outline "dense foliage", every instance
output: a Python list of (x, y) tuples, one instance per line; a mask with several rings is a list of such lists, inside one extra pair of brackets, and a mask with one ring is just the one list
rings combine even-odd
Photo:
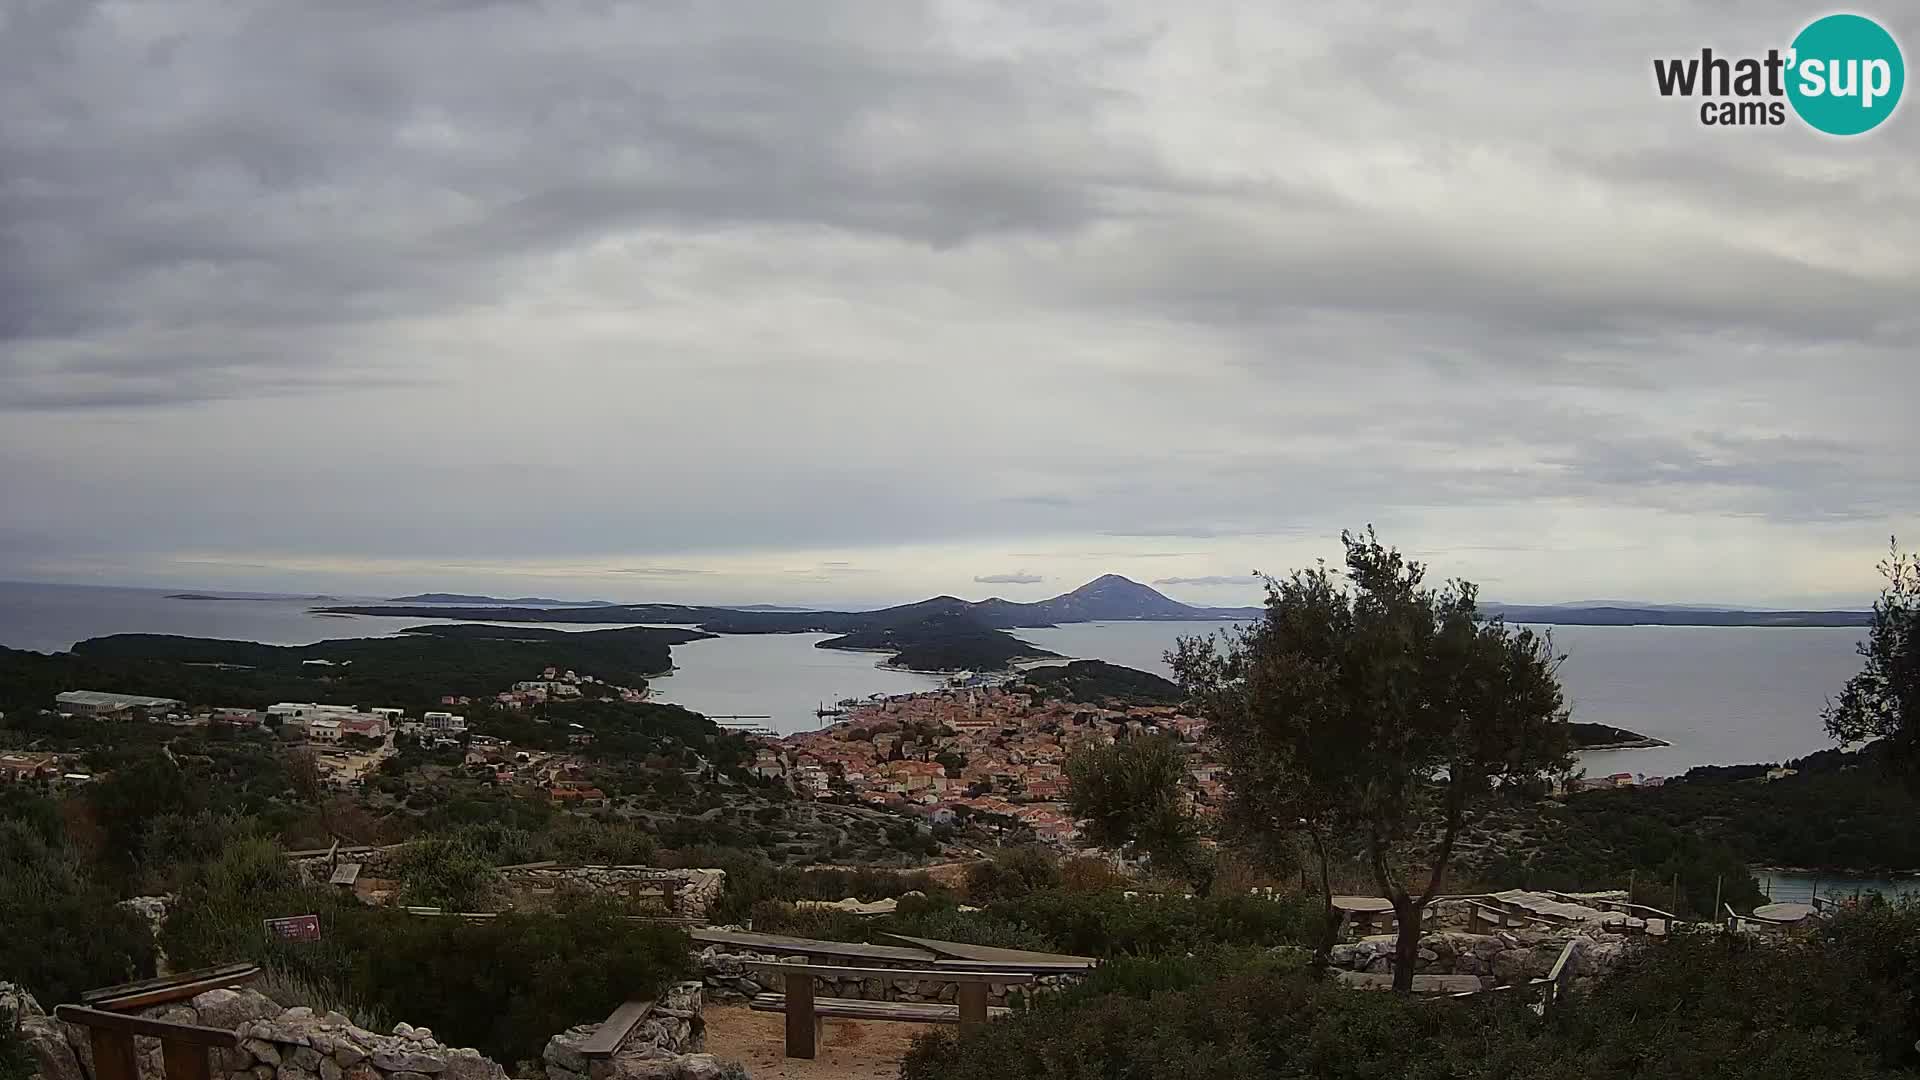
[(1829, 735), (1844, 744), (1879, 738), (1888, 744), (1889, 757), (1909, 783), (1920, 788), (1920, 556), (1901, 553), (1896, 544), (1879, 568), (1888, 581), (1873, 610), (1869, 639), (1858, 647), (1865, 664), (1826, 711), (1824, 719)]
[[(92, 689), (177, 698), (190, 704), (261, 708), (280, 701), (330, 701), (421, 710), (437, 708), (441, 695), (490, 696), (553, 665), (635, 688), (671, 667), (670, 645), (708, 636), (694, 631), (641, 627), (574, 632), (514, 628), (510, 639), (457, 626), (431, 626), (397, 637), (331, 640), (303, 646), (277, 646), (238, 641), (141, 634), (114, 635), (79, 642), (70, 653), (44, 654), (0, 648), (0, 710), (46, 708), (62, 690)], [(333, 666), (308, 665), (307, 660), (329, 660)]]
[(1199, 827), (1183, 787), (1188, 760), (1178, 745), (1165, 736), (1142, 736), (1106, 746), (1088, 746), (1069, 755), (1064, 770), (1069, 781), (1068, 808), (1073, 817), (1085, 820), (1085, 838), (1097, 847), (1114, 850), (1131, 845), (1152, 858), (1154, 870), (1205, 884), (1204, 862), (1198, 854)]
[(1579, 793), (1558, 804), (1532, 801), (1491, 812), (1475, 824), (1476, 840), (1485, 846), (1468, 860), (1467, 871), (1478, 881), (1506, 886), (1566, 889), (1617, 888), (1636, 881), (1640, 901), (1685, 914), (1707, 915), (1717, 888), (1725, 900), (1742, 909), (1762, 899), (1747, 867), (1761, 865), (1867, 872), (1920, 869), (1920, 800), (1887, 770), (1878, 744), (1856, 753), (1826, 751), (1786, 763), (1796, 774), (1768, 782), (1768, 766), (1695, 769), (1686, 778), (1659, 786)]
[(1269, 846), (1274, 837), (1310, 836), (1324, 868), (1328, 838), (1359, 844), (1377, 894), (1392, 900), (1399, 929), (1396, 988), (1409, 989), (1423, 910), (1441, 888), (1467, 811), (1497, 795), (1538, 786), (1542, 775), (1566, 769), (1566, 711), (1549, 640), (1480, 615), (1475, 585), (1460, 580), (1429, 588), (1422, 565), (1381, 544), (1370, 527), (1364, 535), (1341, 534), (1347, 557), (1341, 581), (1324, 565), (1269, 582), (1265, 616), (1236, 637), (1184, 639), (1172, 666), (1208, 720), (1230, 771), (1227, 830)]
[(153, 946), (147, 927), (137, 916), (116, 906), (116, 892), (85, 874), (87, 855), (69, 843), (63, 819), (51, 801), (0, 788), (0, 979), (22, 984), (47, 1006), (77, 1000), (82, 991), (153, 974)]
[(1178, 705), (1186, 696), (1176, 683), (1151, 673), (1096, 660), (1076, 660), (1067, 664), (1036, 667), (1021, 676), (1021, 682), (1036, 698), (1095, 703), (1117, 701), (1130, 704)]
[[(574, 903), (548, 913), (509, 913), (484, 921), (412, 917), (395, 910), (366, 907), (336, 891), (299, 885), (278, 850), (265, 842), (241, 844), (202, 866), (185, 886), (163, 936), (166, 951), (180, 968), (247, 957), (360, 1008), (432, 1027), (450, 1045), (471, 1045), (506, 1063), (537, 1057), (547, 1037), (573, 1024), (595, 1021), (632, 996), (648, 996), (686, 971), (688, 945), (683, 931), (627, 921), (618, 907), (602, 903)], [(316, 913), (322, 924), (321, 942), (293, 943), (269, 940), (261, 931), (262, 919)]]
[(775, 901), (763, 901), (752, 910), (754, 928), (759, 931), (883, 943), (885, 933), (899, 933), (1008, 948), (1032, 949), (1106, 958), (1198, 954), (1223, 946), (1297, 945), (1309, 941), (1317, 918), (1317, 903), (1298, 897), (1275, 899), (1245, 895), (1193, 897), (1051, 887), (992, 902), (977, 910), (960, 911), (950, 895), (932, 895), (926, 904), (900, 906), (899, 914), (879, 918), (800, 909)]
[(9, 1010), (0, 1009), (0, 1080), (27, 1080), (37, 1074), (37, 1065), (30, 1051), (15, 1033), (16, 1019)]
[(886, 651), (893, 653), (888, 665), (924, 671), (986, 671), (1003, 669), (1016, 659), (1053, 657), (1059, 655), (1035, 646), (1000, 629), (990, 627), (969, 613), (937, 607), (909, 620), (872, 625), (817, 643), (822, 648)]
[(1304, 972), (1224, 960), (1218, 977), (1184, 958), (1142, 963), (1102, 976), (1102, 987), (1037, 1003), (1032, 1011), (963, 1035), (946, 1031), (920, 1037), (902, 1069), (903, 1080), (1013, 1080), (1019, 1078), (1186, 1080), (1196, 1076), (1392, 1080), (1459, 1078), (1567, 1080), (1686, 1077), (1839, 1080), (1900, 1075), (1915, 1062), (1914, 992), (1920, 980), (1920, 918), (1914, 911), (1882, 909), (1845, 917), (1814, 941), (1757, 945), (1692, 934), (1638, 954), (1621, 970), (1542, 1018), (1505, 994), (1464, 1001), (1420, 1001), (1339, 989)]

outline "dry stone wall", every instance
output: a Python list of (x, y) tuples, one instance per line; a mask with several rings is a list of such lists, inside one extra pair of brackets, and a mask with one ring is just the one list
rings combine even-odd
[(550, 1038), (542, 1056), (546, 1080), (747, 1080), (742, 1067), (722, 1063), (704, 1051), (703, 994), (701, 983), (685, 982), (671, 986), (610, 1057), (589, 1059), (579, 1049), (598, 1030), (598, 1022), (576, 1026)]
[[(1415, 974), (1468, 975), (1480, 977), (1484, 988), (1522, 983), (1548, 975), (1570, 940), (1575, 946), (1570, 962), (1575, 979), (1600, 975), (1611, 969), (1629, 947), (1625, 937), (1591, 928), (1577, 932), (1512, 931), (1489, 935), (1445, 931), (1423, 934)], [(1395, 935), (1371, 935), (1354, 942), (1334, 946), (1329, 957), (1335, 969), (1382, 974), (1393, 972), (1396, 946)]]
[[(927, 969), (926, 963), (863, 959), (853, 966), (903, 970), (903, 978), (814, 976), (815, 996), (877, 1001), (949, 1003), (957, 1002), (957, 984), (946, 980), (905, 977), (904, 971)], [(724, 949), (710, 945), (693, 956), (710, 999), (721, 1002), (742, 1002), (762, 993), (785, 993), (777, 977), (755, 973), (748, 965), (756, 963), (809, 963), (809, 957)], [(1010, 993), (1041, 996), (1078, 981), (1075, 975), (1048, 975), (1029, 985), (988, 983), (990, 1006), (1006, 1006)]]
[[(703, 921), (725, 886), (725, 871), (717, 868), (676, 869), (631, 865), (559, 865), (544, 863), (498, 867), (498, 877), (511, 890), (533, 894), (569, 891), (631, 899), (659, 898), (671, 916)], [(290, 860), (295, 870), (308, 884), (327, 882), (336, 863), (351, 862), (360, 863), (362, 879), (390, 879), (399, 876), (407, 844), (336, 854), (307, 855)]]
[[(448, 1047), (434, 1040), (431, 1030), (400, 1023), (389, 1035), (361, 1029), (340, 1013), (317, 1014), (309, 1008), (285, 1009), (255, 990), (210, 990), (188, 1001), (148, 1008), (141, 1013), (153, 1019), (232, 1030), (242, 1039), (236, 1048), (210, 1050), (212, 1075), (223, 1080), (507, 1080), (504, 1068), (474, 1050)], [(22, 1018), (21, 1028), (36, 1059), (42, 1080), (94, 1080), (89, 1030), (49, 1018), (28, 994), (11, 990), (12, 1006), (5, 1005), (11, 988), (0, 983), (0, 1007), (12, 1007)], [(141, 1080), (163, 1080), (161, 1047), (157, 1039), (137, 1037), (135, 1041)]]
[(595, 895), (635, 899), (658, 896), (672, 916), (703, 922), (725, 886), (725, 870), (716, 869), (673, 869), (639, 866), (537, 866), (501, 867), (501, 878), (512, 888), (533, 892), (577, 890)]

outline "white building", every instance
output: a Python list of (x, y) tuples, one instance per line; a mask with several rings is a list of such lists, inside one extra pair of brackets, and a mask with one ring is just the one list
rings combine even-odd
[(466, 722), (464, 716), (443, 712), (430, 712), (423, 713), (422, 718), (427, 729), (436, 732), (463, 732), (466, 728)]
[(283, 722), (290, 720), (308, 720), (324, 718), (336, 718), (340, 714), (353, 714), (359, 711), (355, 705), (311, 703), (289, 703), (276, 704), (269, 707), (267, 712), (270, 717), (277, 717)]
[(315, 742), (338, 743), (341, 738), (343, 729), (340, 721), (328, 719), (311, 719), (306, 721), (307, 739)]
[(58, 694), (55, 699), (57, 711), (64, 715), (99, 717), (132, 717), (155, 718), (180, 710), (182, 703), (175, 699), (92, 691), (70, 691)]
[(299, 703), (286, 702), (271, 706), (267, 711), (269, 718), (276, 718), (284, 728), (296, 731), (315, 720), (329, 720), (337, 722), (349, 733), (374, 738), (384, 738), (389, 728), (397, 724), (403, 715), (404, 710), (396, 708), (374, 708), (363, 711), (351, 704)]

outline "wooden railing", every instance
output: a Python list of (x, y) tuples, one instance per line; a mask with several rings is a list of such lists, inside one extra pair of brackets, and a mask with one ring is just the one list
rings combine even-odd
[(239, 962), (180, 972), (171, 975), (87, 991), (81, 995), (81, 1004), (90, 1008), (118, 1012), (125, 1012), (189, 999), (209, 990), (239, 985), (258, 976), (261, 969), (253, 963)]
[(160, 1040), (165, 1080), (210, 1080), (209, 1049), (230, 1049), (238, 1044), (238, 1036), (231, 1030), (161, 1021), (83, 1006), (61, 1005), (55, 1009), (56, 1019), (87, 1028), (91, 1044), (94, 1080), (140, 1080), (135, 1036), (153, 1037)]

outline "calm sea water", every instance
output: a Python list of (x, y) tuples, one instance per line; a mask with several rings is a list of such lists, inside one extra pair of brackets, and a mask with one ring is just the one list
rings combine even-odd
[[(1609, 724), (1669, 740), (1670, 748), (1584, 754), (1587, 772), (1675, 775), (1694, 765), (1785, 761), (1829, 746), (1818, 721), (1821, 707), (1859, 666), (1854, 646), (1864, 633), (1859, 628), (1553, 627), (1554, 644), (1567, 658), (1560, 672), (1576, 719)], [(59, 651), (85, 638), (119, 632), (167, 633), (297, 645), (330, 638), (386, 636), (421, 620), (370, 617), (332, 618), (309, 614), (306, 600), (198, 601), (168, 599), (164, 591), (0, 583), (0, 646)], [(767, 716), (775, 730), (796, 732), (816, 725), (815, 709), (843, 698), (920, 691), (939, 685), (940, 679), (880, 668), (878, 655), (815, 649), (822, 635), (740, 635), (675, 647), (676, 673), (653, 684), (660, 697), (711, 715)], [(1213, 634), (1236, 624), (1112, 622), (1018, 631), (1024, 639), (1056, 652), (1170, 674), (1162, 656), (1180, 636)]]
[(1891, 898), (1920, 896), (1920, 878), (1859, 877), (1840, 875), (1812, 875), (1755, 869), (1753, 875), (1762, 890), (1773, 902), (1809, 903), (1813, 894), (1841, 901), (1873, 892)]
[[(1559, 671), (1575, 720), (1607, 724), (1668, 741), (1669, 747), (1588, 753), (1580, 757), (1589, 775), (1629, 772), (1650, 776), (1677, 775), (1696, 765), (1786, 761), (1830, 746), (1818, 719), (1823, 705), (1860, 666), (1854, 647), (1865, 632), (1859, 628), (1791, 628), (1608, 626), (1539, 627), (1551, 634), (1556, 650), (1566, 657)], [(1073, 656), (1096, 658), (1170, 676), (1162, 656), (1180, 636), (1213, 635), (1235, 623), (1086, 623), (1018, 633), (1039, 646)]]

